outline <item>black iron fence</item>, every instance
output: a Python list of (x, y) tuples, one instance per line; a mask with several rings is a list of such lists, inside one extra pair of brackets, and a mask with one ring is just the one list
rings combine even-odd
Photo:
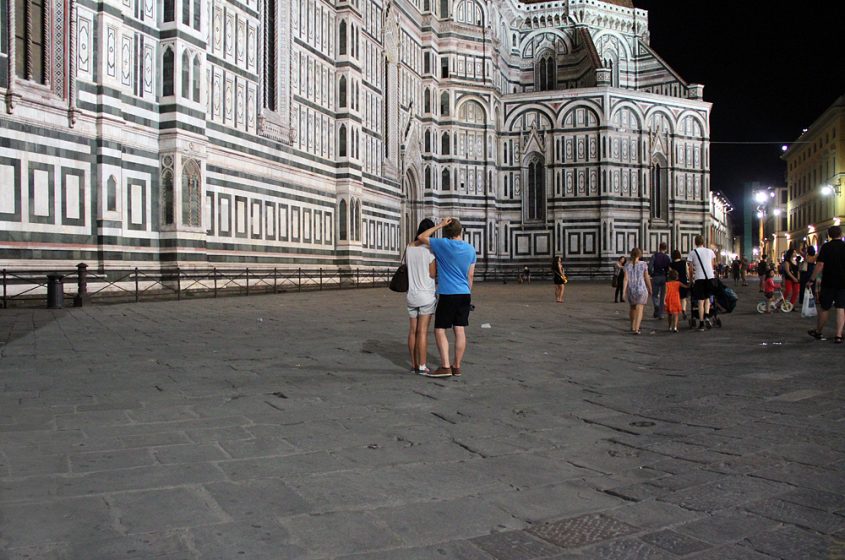
[[(55, 308), (70, 304), (136, 302), (144, 300), (214, 297), (322, 290), (374, 287), (387, 287), (395, 268), (240, 268), (186, 268), (178, 267), (154, 270), (137, 268), (91, 272), (84, 263), (71, 270), (22, 270), (2, 269), (2, 307), (46, 305)], [(476, 281), (529, 282), (551, 280), (551, 270), (535, 268), (526, 276), (522, 265), (499, 265), (496, 269), (476, 272)], [(572, 271), (571, 277), (592, 278), (601, 276), (599, 268)]]

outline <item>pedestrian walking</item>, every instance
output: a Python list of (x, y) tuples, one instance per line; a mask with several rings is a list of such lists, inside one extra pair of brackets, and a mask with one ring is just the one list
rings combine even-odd
[(563, 303), (565, 286), (568, 280), (563, 267), (562, 257), (557, 256), (553, 258), (552, 265), (552, 271), (555, 290), (555, 301), (558, 303)]
[(845, 329), (845, 243), (842, 239), (842, 231), (840, 226), (833, 226), (828, 231), (829, 240), (819, 250), (810, 282), (815, 283), (818, 276), (822, 276), (821, 285), (817, 298), (818, 311), (816, 328), (808, 333), (818, 340), (826, 340), (823, 330), (827, 322), (830, 310), (835, 307), (835, 331), (834, 342), (840, 345), (843, 341), (843, 329)]
[(782, 265), (782, 273), (784, 289), (784, 301), (790, 301), (794, 306), (798, 301), (800, 285), (799, 280), (799, 274), (795, 259), (795, 250), (791, 248), (786, 251)]
[(679, 280), (679, 275), (676, 269), (670, 269), (668, 275), (666, 286), (665, 308), (668, 318), (669, 332), (678, 332), (679, 321), (682, 310), (681, 296), (680, 291), (682, 287), (687, 288)]
[(623, 302), (625, 301), (623, 289), (624, 277), (624, 267), (627, 262), (627, 258), (621, 255), (614, 265), (614, 275), (612, 281), (612, 286), (615, 288), (614, 303)]
[(408, 272), (408, 288), (406, 303), (410, 322), (407, 343), (412, 365), (412, 372), (422, 375), (431, 374), (430, 369), (426, 367), (427, 349), (427, 337), (432, 317), (435, 312), (437, 302), (435, 281), (432, 273), (436, 271), (435, 257), (428, 247), (419, 238), (421, 233), (435, 226), (433, 220), (425, 219), (420, 222), (415, 239), (405, 249), (405, 260)]
[(799, 268), (799, 281), (800, 285), (799, 290), (799, 303), (803, 305), (804, 298), (807, 285), (815, 267), (816, 259), (816, 251), (814, 246), (812, 244), (806, 248), (804, 258)]
[(741, 263), (741, 285), (744, 287), (748, 286), (747, 279), (747, 275), (749, 272), (750, 264), (747, 258), (743, 256)]
[(624, 269), (623, 291), (629, 304), (629, 316), (631, 324), (631, 330), (633, 334), (639, 335), (643, 314), (644, 307), (652, 295), (652, 288), (651, 279), (648, 273), (648, 266), (640, 260), (643, 252), (638, 248), (633, 248), (630, 254), (630, 260), (625, 264)]
[(651, 260), (649, 268), (649, 273), (652, 279), (652, 287), (653, 317), (657, 319), (663, 319), (664, 315), (665, 295), (665, 287), (671, 259), (667, 253), (667, 244), (661, 241), (658, 252), (654, 254)]
[[(474, 247), (461, 239), (462, 226), (458, 218), (446, 218), (439, 224), (421, 233), (419, 239), (430, 248), (436, 259), (438, 303), (435, 314), (435, 337), (441, 360), (441, 366), (430, 375), (435, 376), (461, 375), (461, 365), (467, 343), (465, 329), (469, 323), (469, 314), (472, 308), (471, 299), (471, 290), (473, 283), (476, 254)], [(446, 333), (447, 328), (453, 330), (455, 341), (455, 358), (451, 359), (449, 343)], [(433, 233), (443, 229), (443, 238), (432, 238)]]
[(768, 269), (768, 264), (764, 256), (760, 261), (757, 266), (757, 272), (759, 279), (759, 291), (762, 292), (764, 291), (764, 282), (765, 282)]
[(670, 269), (677, 272), (680, 285), (679, 293), (682, 307), (681, 311), (683, 319), (687, 319), (687, 309), (689, 298), (689, 290), (688, 269), (686, 261), (683, 259), (679, 250), (675, 249), (671, 254), (672, 261), (670, 264)]
[(713, 292), (712, 285), (715, 278), (714, 273), (715, 254), (711, 249), (704, 247), (704, 240), (702, 235), (696, 235), (694, 239), (695, 247), (687, 257), (687, 262), (691, 269), (689, 277), (692, 281), (692, 299), (697, 302), (699, 322), (698, 330), (702, 331), (711, 326), (708, 316), (710, 309), (710, 297)]
[(741, 271), (741, 262), (737, 256), (732, 262), (731, 269), (734, 285), (736, 287), (740, 285)]

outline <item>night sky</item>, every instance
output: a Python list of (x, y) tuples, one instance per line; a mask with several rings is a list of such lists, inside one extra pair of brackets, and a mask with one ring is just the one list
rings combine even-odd
[[(741, 0), (729, 2), (689, 2), (662, 0), (633, 0), (636, 7), (648, 10), (652, 48), (688, 82), (705, 84), (704, 99), (714, 104), (711, 115), (711, 188), (726, 193), (736, 207), (735, 227), (741, 229), (742, 183), (749, 181), (759, 181), (765, 184), (780, 185), (785, 184), (785, 166), (780, 159), (782, 144), (792, 141), (841, 95), (845, 94), (845, 41), (841, 18), (832, 9), (835, 3), (808, 1), (796, 4), (755, 0)], [(724, 144), (719, 142), (774, 142), (768, 145)]]

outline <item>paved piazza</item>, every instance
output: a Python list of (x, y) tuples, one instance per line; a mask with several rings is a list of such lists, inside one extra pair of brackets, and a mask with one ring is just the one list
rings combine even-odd
[(551, 285), (478, 285), (463, 377), (431, 381), (406, 372), (404, 297), (379, 289), (114, 305), (62, 310), (0, 309), (0, 559), (317, 559), (402, 560), (659, 559), (736, 560), (845, 558), (844, 348), (814, 341), (804, 333), (811, 323), (797, 314), (762, 316), (752, 312), (757, 289), (740, 291), (740, 308), (712, 332), (665, 333), (665, 323), (645, 320), (643, 336), (626, 335), (626, 306), (613, 304), (610, 285), (570, 282), (566, 305), (554, 305)]

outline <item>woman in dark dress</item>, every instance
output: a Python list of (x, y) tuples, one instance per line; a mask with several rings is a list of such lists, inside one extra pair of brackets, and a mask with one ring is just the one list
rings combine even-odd
[(683, 319), (686, 319), (686, 314), (688, 302), (689, 289), (682, 286), (689, 286), (687, 271), (687, 265), (686, 261), (682, 259), (680, 251), (676, 249), (671, 252), (672, 261), (670, 264), (670, 269), (678, 272), (679, 280), (682, 285), (680, 289), (680, 294), (682, 305), (682, 313)]
[(555, 289), (555, 301), (558, 303), (563, 303), (565, 285), (566, 281), (565, 271), (563, 270), (562, 257), (556, 255), (552, 262), (552, 270)]

